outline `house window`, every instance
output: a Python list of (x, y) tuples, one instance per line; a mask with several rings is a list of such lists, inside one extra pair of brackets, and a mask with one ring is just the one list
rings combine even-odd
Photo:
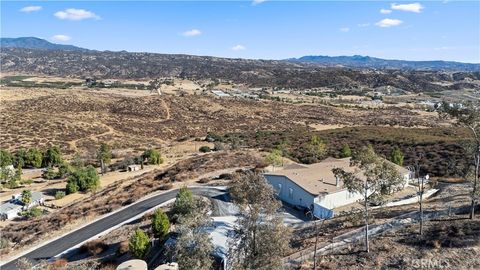
[(291, 188), (289, 188), (289, 198), (292, 199), (293, 199), (293, 189)]

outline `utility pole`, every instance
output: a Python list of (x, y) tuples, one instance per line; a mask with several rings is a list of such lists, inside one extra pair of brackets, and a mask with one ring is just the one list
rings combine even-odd
[[(313, 270), (316, 270), (317, 268), (317, 254), (318, 236), (319, 229), (318, 226), (318, 221), (321, 221), (319, 220), (315, 220), (314, 222), (315, 238), (314, 253), (313, 262), (314, 260)], [(319, 227), (322, 227), (325, 220), (326, 219), (322, 219), (321, 222), (321, 226)], [(315, 219), (315, 217), (312, 212), (312, 219)]]
[(423, 233), (423, 202), (424, 184), (424, 180), (428, 180), (429, 179), (429, 175), (428, 174), (423, 177), (421, 177), (420, 190), (420, 195), (419, 193), (420, 201), (420, 235), (424, 234)]

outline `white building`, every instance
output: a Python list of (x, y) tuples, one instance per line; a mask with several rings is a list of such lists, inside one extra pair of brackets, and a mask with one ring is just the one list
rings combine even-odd
[[(340, 180), (336, 178), (332, 171), (333, 168), (340, 168), (352, 172), (356, 168), (350, 166), (350, 158), (338, 159), (332, 158), (329, 158), (319, 163), (308, 165), (295, 164), (287, 165), (284, 169), (274, 172), (265, 173), (264, 175), (267, 180), (276, 190), (280, 199), (285, 202), (293, 206), (313, 210), (313, 215), (319, 218), (331, 218), (334, 214), (333, 209), (342, 206), (353, 203), (363, 198), (362, 194), (348, 191)], [(406, 186), (410, 178), (410, 171), (402, 167), (395, 165), (405, 181), (403, 186)]]
[(9, 202), (5, 203), (0, 205), (0, 220), (5, 220), (12, 219), (18, 216), (18, 213), (20, 213), (22, 209), (22, 207), (21, 205)]

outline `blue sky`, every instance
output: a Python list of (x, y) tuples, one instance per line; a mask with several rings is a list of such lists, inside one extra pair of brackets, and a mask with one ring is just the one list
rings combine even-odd
[(449, 60), (480, 63), (480, 1), (474, 1), (335, 1), (242, 1), (180, 2), (150, 1), (146, 2), (112, 1), (99, 2), (93, 1), (74, 2), (48, 1), (5, 1), (1, 0), (1, 37), (37, 36), (58, 43), (71, 44), (91, 49), (139, 51), (166, 53), (179, 53), (228, 57), (272, 59), (282, 59), (307, 55), (352, 55), (357, 54), (392, 59), (421, 60)]

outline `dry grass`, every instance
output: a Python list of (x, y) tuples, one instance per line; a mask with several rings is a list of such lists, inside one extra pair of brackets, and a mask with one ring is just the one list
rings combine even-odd
[[(178, 96), (166, 95), (162, 96), (152, 95), (146, 96), (130, 95), (117, 91), (91, 91), (75, 89), (69, 90), (41, 90), (39, 95), (35, 90), (5, 89), (0, 92), (2, 103), (0, 109), (0, 124), (3, 128), (0, 132), (0, 147), (12, 150), (34, 146), (45, 147), (52, 144), (59, 145), (64, 152), (71, 153), (78, 151), (92, 153), (101, 141), (107, 141), (117, 149), (137, 148), (159, 146), (170, 140), (203, 136), (208, 132), (222, 133), (255, 130), (291, 130), (300, 128), (307, 123), (315, 127), (319, 125), (361, 125), (418, 126), (436, 126), (438, 121), (431, 116), (422, 116), (408, 110), (396, 108), (375, 110), (345, 109), (319, 105), (298, 105), (267, 101), (258, 101), (242, 99), (222, 99), (196, 95)], [(21, 91), (23, 98), (13, 94), (17, 91)]]

